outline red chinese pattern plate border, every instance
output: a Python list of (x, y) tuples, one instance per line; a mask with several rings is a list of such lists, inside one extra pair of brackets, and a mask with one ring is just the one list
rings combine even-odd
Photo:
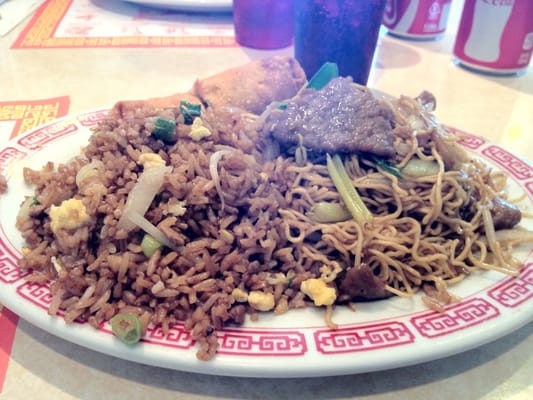
[[(31, 189), (22, 182), (22, 166), (39, 168), (50, 158), (64, 162), (86, 143), (92, 127), (105, 117), (107, 111), (103, 109), (61, 118), (18, 137), (0, 147), (0, 172), (7, 177), (9, 188), (0, 198), (0, 302), (31, 323), (59, 337), (94, 350), (132, 361), (179, 370), (231, 376), (278, 377), (321, 376), (374, 371), (415, 364), (462, 352), (500, 338), (533, 320), (533, 251), (531, 246), (524, 246), (516, 255), (525, 261), (519, 277), (512, 278), (493, 272), (478, 273), (449, 289), (463, 300), (449, 306), (444, 314), (426, 310), (417, 296), (412, 299), (395, 298), (382, 301), (359, 304), (356, 313), (340, 307), (335, 310), (334, 319), (340, 325), (336, 331), (325, 327), (322, 311), (308, 309), (291, 311), (281, 316), (262, 315), (258, 322), (247, 321), (243, 327), (228, 327), (219, 333), (219, 353), (209, 362), (197, 361), (195, 343), (181, 325), (174, 326), (166, 336), (159, 328), (150, 329), (141, 343), (132, 347), (121, 344), (112, 334), (107, 323), (96, 330), (86, 324), (77, 323), (67, 326), (61, 317), (50, 317), (46, 312), (50, 299), (48, 287), (27, 283), (16, 265), (23, 241), (14, 226), (16, 214), (25, 194), (31, 194)], [(529, 163), (482, 138), (452, 129), (461, 136), (460, 144), (475, 155), (509, 174), (511, 192), (526, 194), (523, 204), (530, 208), (533, 197), (533, 169)], [(526, 220), (526, 227), (532, 230), (532, 224)]]

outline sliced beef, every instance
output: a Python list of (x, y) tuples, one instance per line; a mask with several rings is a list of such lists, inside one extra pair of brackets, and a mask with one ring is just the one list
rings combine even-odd
[(366, 264), (362, 264), (362, 265), (354, 267), (348, 270), (340, 283), (339, 288), (341, 294), (349, 296), (350, 299), (354, 300), (363, 299), (370, 300), (386, 298), (390, 296), (390, 292), (386, 291), (384, 283), (378, 278)]
[(303, 144), (306, 148), (317, 151), (334, 153), (341, 152), (361, 152), (370, 153), (384, 157), (391, 157), (395, 154), (393, 146), (395, 135), (393, 129), (393, 112), (389, 107), (377, 100), (369, 90), (360, 89), (353, 85), (351, 78), (338, 77), (333, 79), (321, 90), (305, 89), (287, 103), (287, 108), (274, 110), (266, 119), (263, 129), (263, 134), (272, 136), (285, 147), (290, 147), (299, 143), (299, 134), (303, 139)]
[(507, 229), (511, 229), (521, 221), (521, 212), (519, 208), (514, 205), (509, 203), (502, 198), (496, 197), (492, 202), (492, 208), (491, 213), (493, 220), (494, 226), (496, 230)]
[[(511, 229), (521, 221), (522, 214), (519, 208), (500, 197), (496, 197), (490, 202), (491, 208), (491, 214), (495, 231), (496, 230)], [(468, 194), (468, 200), (459, 210), (459, 216), (466, 221), (471, 221), (477, 212), (477, 205), (479, 201), (479, 193), (471, 187), (467, 185), (463, 187)]]

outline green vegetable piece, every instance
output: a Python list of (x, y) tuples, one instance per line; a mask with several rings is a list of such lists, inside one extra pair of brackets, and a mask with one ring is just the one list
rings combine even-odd
[(419, 159), (420, 158), (413, 158), (409, 160), (402, 170), (402, 174), (413, 177), (423, 177), (435, 175), (439, 173), (439, 166), (436, 161)]
[(129, 345), (135, 344), (140, 340), (141, 336), (141, 323), (138, 317), (135, 315), (127, 313), (119, 313), (110, 319), (112, 331), (121, 341)]
[(158, 241), (152, 236), (148, 234), (145, 234), (141, 242), (141, 248), (143, 252), (144, 255), (149, 258), (153, 256), (154, 253), (158, 250), (162, 248), (162, 244)]
[(161, 117), (157, 117), (155, 121), (153, 129), (151, 134), (156, 138), (161, 140), (166, 143), (171, 143), (175, 141), (175, 132), (176, 124), (175, 120)]
[(316, 222), (323, 223), (332, 223), (346, 221), (352, 217), (351, 213), (342, 205), (338, 203), (332, 203), (323, 201), (325, 202), (319, 202), (313, 205), (313, 207), (308, 211), (306, 215), (312, 220)]
[(199, 117), (201, 114), (201, 105), (199, 104), (195, 104), (182, 100), (180, 103), (180, 108), (179, 106), (180, 111), (184, 118), (184, 121), (186, 125), (192, 125), (193, 122), (195, 117)]
[(319, 90), (323, 88), (327, 84), (334, 78), (339, 76), (338, 67), (336, 63), (326, 62), (321, 67), (313, 76), (309, 81), (307, 85), (307, 88)]
[(377, 165), (379, 167), (388, 173), (392, 174), (392, 175), (401, 180), (402, 176), (399, 169), (391, 164), (389, 161), (380, 158), (372, 155), (372, 159)]
[(339, 155), (336, 154), (332, 157), (327, 153), (327, 167), (329, 174), (343, 201), (346, 207), (350, 212), (355, 220), (359, 223), (371, 221), (373, 217), (354, 187), (344, 167), (344, 165)]

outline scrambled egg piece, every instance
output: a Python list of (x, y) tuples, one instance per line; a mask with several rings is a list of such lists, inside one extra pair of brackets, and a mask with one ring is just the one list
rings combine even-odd
[(84, 203), (79, 199), (71, 198), (62, 202), (60, 206), (56, 206), (52, 205), (50, 209), (49, 214), (51, 221), (51, 228), (53, 232), (57, 234), (60, 229), (73, 230), (84, 225), (90, 220), (90, 216), (88, 215)]
[(301, 291), (311, 298), (316, 306), (328, 305), (332, 305), (336, 299), (336, 291), (334, 287), (329, 287), (325, 281), (321, 279), (312, 278), (306, 280), (302, 282), (300, 287)]
[(259, 291), (251, 291), (248, 295), (248, 302), (250, 306), (257, 310), (262, 311), (268, 311), (274, 308), (275, 304), (275, 300), (272, 293), (267, 293)]
[(140, 164), (146, 169), (154, 167), (162, 167), (166, 166), (166, 162), (162, 159), (162, 157), (155, 153), (144, 153), (139, 156), (138, 163)]
[(178, 201), (171, 203), (169, 201), (168, 208), (168, 213), (178, 217), (183, 216), (187, 210), (186, 205), (186, 201), (184, 200), (182, 201)]
[(207, 137), (211, 136), (211, 132), (208, 128), (204, 126), (202, 120), (198, 117), (196, 117), (193, 121), (189, 135), (194, 141), (199, 141), (206, 137)]
[(237, 302), (247, 302), (248, 300), (248, 293), (243, 290), (239, 288), (234, 288), (236, 289), (233, 289), (231, 294)]

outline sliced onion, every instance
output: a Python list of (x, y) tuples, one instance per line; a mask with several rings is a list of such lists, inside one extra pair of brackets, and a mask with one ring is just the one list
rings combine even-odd
[(278, 141), (271, 139), (265, 141), (265, 146), (263, 149), (263, 156), (264, 160), (269, 161), (276, 159), (279, 155), (281, 151), (280, 150), (280, 145)]
[(129, 231), (135, 228), (136, 224), (131, 219), (131, 215), (135, 213), (143, 217), (153, 200), (162, 186), (165, 174), (171, 171), (173, 167), (167, 166), (162, 166), (145, 169), (138, 179), (138, 181), (128, 195), (125, 207), (121, 217), (117, 225), (117, 229), (122, 229)]
[(352, 217), (351, 213), (342, 205), (338, 203), (334, 203), (322, 201), (315, 204), (312, 207), (306, 214), (310, 219), (316, 222), (323, 223), (332, 223), (346, 221)]
[(87, 181), (95, 178), (100, 181), (99, 177), (102, 172), (104, 168), (104, 163), (100, 160), (94, 160), (87, 164), (81, 167), (77, 173), (75, 178), (78, 189), (83, 185), (84, 181)]
[(525, 229), (513, 228), (515, 229), (507, 229), (499, 230), (495, 232), (495, 237), (498, 242), (502, 242), (504, 243), (511, 242), (515, 244), (524, 243), (533, 243), (533, 232)]
[(145, 232), (153, 237), (155, 240), (177, 252), (181, 252), (182, 250), (169, 241), (163, 232), (149, 221), (145, 217), (134, 211), (130, 211), (128, 214), (128, 221), (129, 221), (139, 227)]
[(211, 177), (214, 182), (216, 190), (220, 198), (222, 206), (221, 208), (224, 209), (224, 199), (222, 189), (220, 184), (220, 180), (218, 172), (218, 163), (224, 155), (229, 155), (236, 151), (235, 149), (231, 149), (225, 148), (227, 149), (222, 149), (217, 151), (212, 154), (210, 158), (209, 169)]
[(487, 240), (488, 245), (491, 251), (496, 255), (497, 247), (497, 240), (495, 234), (495, 229), (492, 216), (490, 210), (488, 206), (482, 205), (481, 211), (483, 222), (485, 232), (485, 236)]
[(407, 120), (411, 129), (415, 131), (425, 130), (426, 126), (424, 120), (417, 115), (411, 114), (407, 116)]
[(437, 162), (432, 160), (427, 160), (416, 158), (411, 158), (407, 163), (401, 170), (402, 174), (404, 174), (413, 177), (422, 177), (435, 175), (439, 173), (439, 166)]

